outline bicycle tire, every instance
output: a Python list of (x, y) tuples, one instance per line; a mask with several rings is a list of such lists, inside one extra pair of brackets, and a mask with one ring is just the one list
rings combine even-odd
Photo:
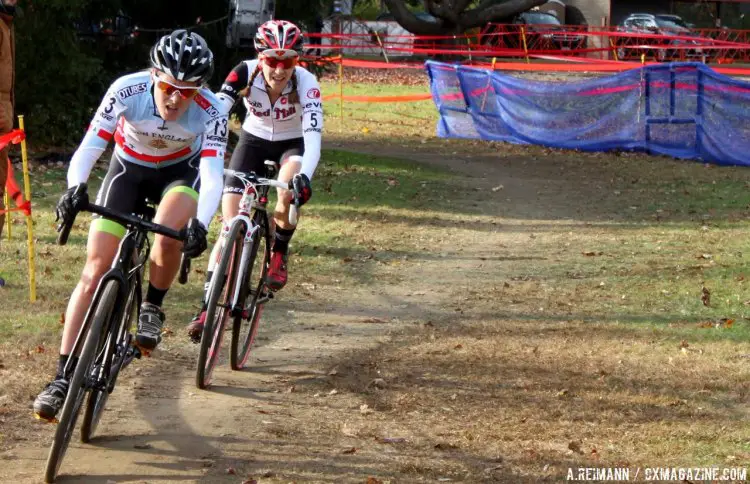
[[(258, 303), (259, 296), (263, 294), (265, 286), (265, 280), (270, 259), (270, 241), (265, 227), (261, 226), (254, 236), (255, 239), (251, 247), (251, 254), (248, 261), (248, 268), (246, 277), (241, 281), (242, 286), (240, 290), (240, 307), (249, 312), (248, 318), (244, 318), (244, 310), (235, 316), (233, 322), (230, 359), (231, 368), (236, 371), (244, 369), (251, 350), (256, 338), (264, 303)], [(253, 274), (260, 274), (257, 284), (253, 284)], [(252, 298), (250, 304), (245, 306), (248, 296)], [(264, 249), (262, 254), (258, 254), (261, 247)], [(246, 327), (247, 333), (242, 332)], [(248, 292), (249, 287), (254, 289)]]
[(90, 374), (92, 364), (102, 340), (102, 332), (105, 324), (111, 316), (116, 301), (118, 281), (112, 280), (107, 283), (93, 313), (93, 319), (72, 378), (69, 389), (56, 430), (53, 443), (50, 449), (46, 465), (45, 482), (50, 483), (54, 482), (73, 433), (78, 416), (87, 390), (83, 385)]
[[(220, 261), (212, 277), (206, 310), (206, 317), (201, 338), (201, 344), (196, 375), (196, 384), (198, 388), (205, 389), (210, 385), (213, 371), (218, 360), (219, 352), (227, 319), (232, 309), (227, 307), (231, 301), (246, 228), (245, 223), (240, 220), (236, 220), (231, 227), (220, 256)], [(223, 299), (222, 307), (218, 307), (220, 298)]]
[[(107, 388), (103, 390), (93, 389), (89, 392), (88, 398), (81, 428), (81, 442), (85, 443), (89, 443), (97, 428), (110, 393), (114, 388), (114, 384), (122, 365), (116, 365), (114, 359), (114, 355), (109, 351), (102, 353), (98, 350), (97, 355), (103, 356), (102, 360), (109, 359), (110, 371)], [(114, 348), (127, 337), (127, 333), (133, 318), (133, 307), (135, 300), (135, 284), (130, 290), (123, 317), (118, 326), (114, 330), (109, 332), (109, 338), (115, 338)], [(123, 351), (127, 353), (127, 345), (123, 345)], [(109, 340), (105, 340), (105, 344), (109, 345)], [(125, 359), (125, 353), (120, 357)], [(103, 360), (98, 364), (105, 364)]]

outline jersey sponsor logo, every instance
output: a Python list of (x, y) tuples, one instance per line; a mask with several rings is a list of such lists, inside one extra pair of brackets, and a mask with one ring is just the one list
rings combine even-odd
[(231, 71), (224, 82), (229, 83), (237, 82), (239, 79), (237, 72), (233, 71)]
[(205, 138), (209, 141), (219, 144), (226, 142), (226, 136), (210, 135), (209, 135)]
[(271, 110), (269, 109), (262, 111), (252, 108), (251, 111), (256, 117), (269, 117), (271, 112)]
[(304, 133), (313, 132), (322, 133), (322, 130), (319, 128), (308, 128), (303, 131)]
[(295, 106), (291, 106), (291, 107), (287, 109), (283, 108), (275, 108), (274, 111), (275, 115), (275, 119), (285, 119), (290, 117), (297, 113), (296, 112)]
[(151, 147), (159, 150), (167, 148), (169, 146), (164, 140), (160, 139), (153, 139), (147, 144)]
[(100, 111), (99, 116), (102, 118), (108, 121), (112, 121), (114, 118), (114, 117), (110, 115)]
[(288, 100), (287, 96), (282, 96), (279, 101), (280, 103), (280, 104), (284, 105), (288, 104)]
[(220, 112), (204, 97), (200, 93), (194, 97), (195, 102), (208, 113), (211, 118), (215, 117), (220, 115)]
[(258, 101), (248, 99), (248, 104), (252, 107), (256, 108), (260, 108), (262, 107), (262, 103)]
[(178, 143), (186, 143), (192, 140), (186, 138), (180, 137), (174, 134), (156, 133), (152, 132), (150, 135), (151, 137)]
[(116, 92), (118, 96), (122, 101), (123, 100), (133, 95), (142, 93), (147, 90), (147, 83), (139, 83), (139, 84), (128, 86)]
[(320, 109), (322, 105), (320, 102), (309, 102), (304, 105), (304, 108), (305, 110), (310, 109), (316, 109), (314, 108)]
[(317, 88), (312, 88), (307, 91), (306, 96), (307, 98), (312, 99), (318, 99), (321, 97), (321, 93), (319, 89)]

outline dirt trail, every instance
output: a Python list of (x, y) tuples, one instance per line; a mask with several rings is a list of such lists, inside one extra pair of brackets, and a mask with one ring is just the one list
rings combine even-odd
[[(193, 385), (197, 349), (185, 343), (182, 333), (166, 339), (156, 357), (134, 363), (124, 374), (108, 405), (94, 443), (86, 445), (73, 441), (62, 466), (58, 482), (238, 482), (252, 478), (262, 482), (365, 482), (370, 475), (384, 482), (434, 481), (454, 466), (465, 466), (472, 458), (456, 454), (451, 465), (445, 464), (445, 455), (433, 456), (432, 444), (408, 451), (399, 446), (402, 436), (419, 443), (419, 435), (388, 420), (387, 408), (377, 408), (378, 369), (376, 348), (385, 343), (397, 343), (399, 334), (456, 318), (455, 294), (473, 286), (479, 276), (484, 284), (500, 284), (499, 263), (527, 263), (522, 257), (513, 262), (513, 254), (521, 251), (526, 238), (500, 232), (504, 208), (480, 195), (476, 203), (486, 206), (486, 215), (473, 219), (474, 229), (457, 248), (450, 237), (434, 240), (426, 250), (387, 264), (377, 264), (373, 271), (382, 284), (345, 288), (333, 285), (311, 288), (296, 280), (265, 311), (261, 339), (246, 372), (230, 372), (225, 362), (216, 373), (211, 391), (200, 391)], [(508, 166), (491, 162), (490, 153), (486, 159), (461, 157), (450, 165), (471, 176), (470, 183), (485, 193), (502, 182), (505, 197), (539, 217), (555, 207), (554, 200), (538, 201), (537, 190), (556, 183), (553, 176), (525, 180), (508, 175)], [(0, 454), (0, 483), (41, 482), (52, 426), (37, 430), (38, 435)], [(388, 154), (430, 163), (446, 164), (440, 148), (418, 152), (394, 149)], [(489, 477), (470, 469), (462, 477), (453, 475), (453, 481), (477, 482)], [(383, 154), (382, 146), (364, 143), (347, 146), (353, 150)], [(490, 301), (473, 308), (490, 314), (495, 309)], [(510, 255), (503, 260), (496, 256), (496, 247), (502, 245)], [(434, 219), (426, 222), (438, 225), (456, 222)], [(425, 462), (422, 472), (414, 461)], [(491, 465), (480, 461), (477, 469)], [(514, 202), (525, 197), (529, 204)]]

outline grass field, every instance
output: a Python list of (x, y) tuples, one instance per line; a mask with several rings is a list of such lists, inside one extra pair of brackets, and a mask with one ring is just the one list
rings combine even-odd
[[(442, 478), (466, 482), (562, 481), (568, 467), (647, 466), (694, 466), (747, 467), (750, 463), (750, 436), (744, 423), (748, 417), (750, 337), (750, 244), (748, 230), (750, 171), (634, 154), (586, 154), (482, 142), (434, 139), (436, 114), (430, 102), (395, 104), (346, 104), (342, 124), (336, 103), (326, 105), (326, 150), (314, 181), (315, 194), (293, 246), (293, 276), (316, 290), (290, 286), (290, 296), (322, 304), (346, 297), (347, 288), (377, 292), (386, 286), (402, 291), (405, 303), (393, 306), (394, 317), (409, 322), (376, 350), (354, 350), (337, 366), (340, 377), (334, 388), (375, 415), (344, 413), (349, 437), (366, 442), (390, 429), (409, 442), (396, 453), (376, 454), (393, 483)], [(55, 246), (51, 209), (65, 182), (62, 168), (33, 171), (39, 302), (27, 302), (24, 233), (20, 218), (13, 226), (14, 239), (1, 244), (0, 273), (10, 284), (0, 290), (0, 375), (7, 383), (0, 391), (0, 416), (14, 426), (0, 437), (0, 447), (18, 445), (30, 396), (40, 385), (54, 357), (60, 317), (84, 259), (86, 223), (78, 223), (67, 247)], [(168, 298), (169, 327), (177, 330), (198, 304), (200, 271), (189, 286), (175, 288)], [(426, 91), (426, 86), (349, 86), (347, 94), (392, 95)], [(315, 438), (324, 441), (342, 433), (335, 409), (315, 420)], [(335, 471), (324, 471), (318, 482), (337, 481)], [(376, 377), (388, 383), (382, 388), (371, 388)], [(338, 88), (332, 83), (323, 84), (324, 94)], [(295, 476), (279, 473), (278, 483)]]

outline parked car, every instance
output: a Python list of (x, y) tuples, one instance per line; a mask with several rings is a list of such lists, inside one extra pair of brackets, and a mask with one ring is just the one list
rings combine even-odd
[[(690, 25), (677, 15), (661, 14), (632, 13), (619, 24), (617, 30), (621, 32), (658, 35), (662, 38), (616, 37), (617, 53), (618, 59), (639, 58), (641, 54), (645, 53), (647, 57), (652, 57), (660, 61), (688, 58), (704, 58), (704, 50), (700, 47), (704, 42), (700, 40), (676, 39), (672, 37), (701, 37), (691, 29)], [(648, 46), (659, 47), (658, 49), (650, 48), (637, 49), (627, 46)], [(669, 49), (668, 46), (685, 47), (696, 46), (689, 49)]]
[(585, 47), (586, 41), (586, 36), (575, 30), (563, 25), (556, 16), (549, 13), (532, 10), (517, 14), (512, 20), (511, 33), (497, 34), (509, 31), (501, 24), (489, 24), (480, 35), (480, 43), (490, 46), (504, 47), (516, 49), (524, 49), (520, 26), (524, 27), (523, 31), (526, 39), (526, 47), (530, 50), (575, 50)]

